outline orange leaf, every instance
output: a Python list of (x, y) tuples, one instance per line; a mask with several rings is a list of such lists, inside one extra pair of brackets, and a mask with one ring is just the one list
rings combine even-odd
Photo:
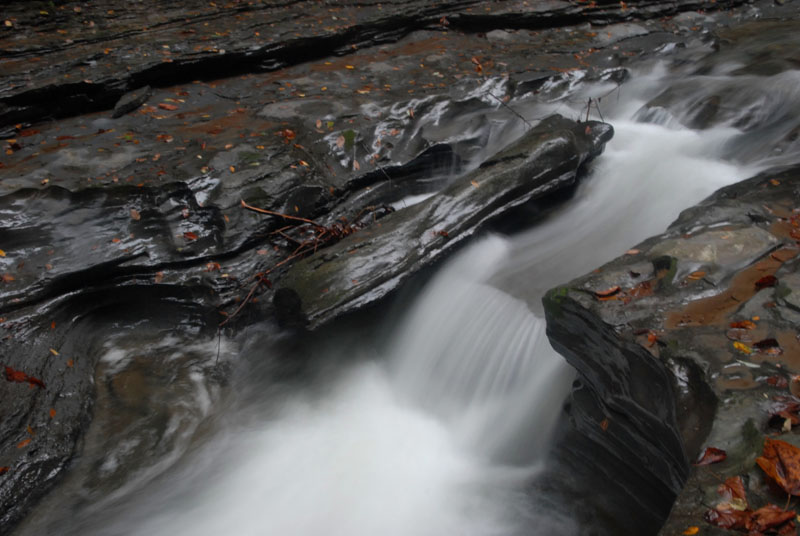
[(56, 415), (56, 411), (54, 408), (50, 408), (49, 413), (51, 419), (55, 417)]
[(741, 321), (733, 322), (730, 325), (731, 328), (747, 329), (750, 330), (754, 329), (757, 327), (755, 323), (749, 320), (745, 320)]
[(703, 278), (706, 274), (706, 272), (702, 271), (695, 271), (688, 275), (688, 279), (693, 280), (698, 280)]
[(727, 458), (727, 454), (724, 450), (713, 447), (707, 447), (701, 456), (698, 460), (694, 465), (698, 466), (707, 465), (718, 463), (723, 461)]
[(141, 216), (139, 212), (135, 209), (130, 209), (130, 216), (133, 220), (138, 221), (141, 219)]
[(681, 533), (685, 536), (693, 536), (699, 533), (699, 527), (697, 526), (690, 526), (685, 530)]
[(172, 104), (164, 103), (159, 103), (157, 107), (166, 110), (173, 111), (178, 109), (178, 106)]
[(789, 494), (800, 496), (800, 449), (789, 443), (779, 440), (765, 438), (765, 442), (762, 455), (755, 460), (765, 473)]
[(751, 354), (754, 351), (750, 347), (743, 343), (738, 341), (734, 341), (733, 345), (736, 350), (747, 355)]
[(185, 232), (183, 236), (184, 236), (185, 239), (190, 240), (196, 240), (198, 239), (198, 235), (196, 233), (192, 232)]
[(30, 438), (26, 438), (17, 444), (17, 448), (23, 448), (29, 444), (30, 444), (31, 440)]
[(621, 288), (618, 286), (613, 286), (604, 290), (594, 292), (595, 296), (599, 298), (607, 298), (615, 295), (620, 292)]

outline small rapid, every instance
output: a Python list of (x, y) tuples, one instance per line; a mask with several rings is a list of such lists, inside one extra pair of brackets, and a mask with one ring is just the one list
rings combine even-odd
[[(728, 159), (730, 145), (742, 132), (728, 124), (697, 131), (638, 111), (669, 82), (673, 74), (658, 66), (637, 75), (603, 103), (606, 119), (615, 127), (615, 136), (570, 200), (548, 213), (535, 227), (506, 236), (486, 234), (448, 261), (401, 314), (382, 320), (390, 326), (388, 339), (376, 345), (366, 341), (346, 351), (351, 357), (328, 379), (242, 403), (219, 404), (216, 414), (195, 443), (182, 449), (182, 459), (162, 475), (92, 509), (91, 516), (78, 514), (70, 534), (115, 536), (154, 535), (268, 535), (403, 536), (551, 534), (580, 534), (582, 530), (555, 508), (545, 507), (525, 490), (545, 461), (553, 431), (573, 375), (548, 343), (540, 300), (544, 292), (621, 254), (641, 240), (664, 229), (681, 211), (719, 188), (753, 175), (764, 162), (752, 158), (741, 164)], [(584, 110), (570, 104), (608, 93), (613, 86), (602, 84), (572, 87), (570, 99), (544, 104), (530, 97), (510, 102), (523, 116), (538, 117), (555, 112), (579, 117)], [(277, 359), (264, 350), (263, 360)]]

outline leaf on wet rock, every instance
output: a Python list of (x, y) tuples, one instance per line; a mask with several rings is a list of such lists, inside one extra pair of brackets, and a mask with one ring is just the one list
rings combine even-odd
[(45, 384), (38, 378), (28, 375), (22, 371), (16, 370), (9, 366), (5, 366), (5, 377), (8, 382), (22, 383), (27, 382), (32, 387), (37, 386), (43, 389), (45, 388)]
[[(771, 427), (781, 429), (788, 427), (800, 425), (800, 416), (797, 415), (800, 410), (800, 400), (792, 396), (775, 396), (768, 410), (770, 418), (768, 423)], [(786, 381), (783, 377), (785, 387)]]
[(616, 285), (609, 288), (602, 290), (598, 291), (594, 291), (594, 295), (601, 300), (606, 299), (610, 299), (621, 291), (620, 286)]
[(800, 496), (800, 449), (789, 443), (777, 439), (765, 438), (762, 456), (757, 458), (756, 461), (760, 468), (777, 484), (785, 491), (790, 494)]
[(768, 275), (761, 278), (755, 282), (755, 287), (757, 290), (761, 290), (765, 288), (773, 287), (777, 285), (778, 281), (776, 277), (772, 275)]
[(749, 355), (753, 352), (752, 348), (743, 343), (738, 341), (734, 341), (733, 345), (736, 350), (744, 354)]
[(163, 110), (173, 111), (178, 109), (178, 106), (171, 104), (162, 102), (158, 104), (158, 108), (165, 109)]
[(141, 216), (139, 212), (135, 209), (130, 209), (130, 216), (132, 220), (139, 221), (141, 218)]
[(699, 459), (694, 465), (699, 466), (708, 465), (718, 463), (724, 461), (727, 457), (727, 453), (723, 450), (718, 448), (712, 447), (707, 447), (703, 452)]
[(185, 232), (183, 235), (185, 239), (192, 241), (198, 239), (198, 235), (196, 233), (189, 231), (190, 232)]
[(723, 484), (720, 484), (717, 489), (717, 493), (721, 496), (726, 503), (731, 504), (734, 508), (743, 510), (747, 509), (748, 506), (744, 484), (740, 476), (734, 476), (726, 479)]
[(751, 330), (757, 327), (755, 323), (749, 320), (745, 320), (741, 321), (737, 321), (730, 324), (730, 328), (737, 329), (744, 329)]

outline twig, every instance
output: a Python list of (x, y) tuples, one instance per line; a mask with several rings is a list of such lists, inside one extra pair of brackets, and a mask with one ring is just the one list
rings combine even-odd
[(241, 206), (246, 209), (259, 213), (276, 216), (283, 217), (281, 218), (297, 221), (299, 221), (310, 224), (318, 228), (323, 228), (325, 227), (309, 219), (289, 215), (255, 207), (247, 204), (244, 200), (241, 200)]
[(532, 128), (532, 124), (523, 116), (515, 110), (502, 100), (489, 91), (487, 91), (487, 94), (497, 100), (501, 105), (505, 107), (522, 120), (528, 127), (528, 128)]

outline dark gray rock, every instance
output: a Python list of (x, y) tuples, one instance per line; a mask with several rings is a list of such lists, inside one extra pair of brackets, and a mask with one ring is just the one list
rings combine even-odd
[[(800, 344), (795, 323), (787, 317), (800, 263), (800, 242), (796, 239), (797, 203), (800, 193), (800, 166), (772, 170), (722, 190), (682, 214), (665, 233), (637, 245), (633, 251), (588, 274), (549, 292), (544, 299), (550, 340), (579, 372), (580, 378), (572, 397), (570, 413), (578, 448), (592, 448), (594, 463), (605, 472), (608, 465), (622, 487), (616, 502), (651, 512), (651, 520), (666, 519), (673, 499), (680, 495), (662, 534), (679, 534), (690, 525), (704, 525), (703, 514), (708, 505), (716, 504), (715, 491), (720, 479), (738, 474), (749, 476), (756, 508), (766, 500), (782, 504), (764, 482), (754, 462), (768, 429), (769, 414), (764, 407), (765, 399), (789, 392), (766, 381), (768, 376), (784, 377), (800, 371)], [(727, 450), (730, 458), (711, 472), (689, 466), (705, 445)], [(778, 354), (751, 346), (756, 341), (774, 338), (782, 348)], [(781, 285), (760, 290), (757, 280), (773, 273)], [(753, 320), (753, 330), (730, 330), (731, 321)], [(783, 438), (797, 442), (792, 434)]]
[(134, 111), (144, 104), (153, 95), (153, 90), (148, 85), (123, 95), (114, 107), (112, 114), (112, 118), (116, 119)]
[(460, 178), (426, 201), (386, 216), (378, 224), (350, 236), (335, 245), (293, 265), (279, 284), (298, 292), (312, 329), (345, 313), (373, 303), (394, 289), (404, 280), (424, 267), (438, 260), (460, 242), (473, 234), (485, 224), (516, 206), (573, 184), (582, 166), (601, 152), (614, 131), (609, 124), (595, 122), (577, 123), (559, 116), (551, 116), (540, 123), (509, 147), (490, 158), (474, 171)]

